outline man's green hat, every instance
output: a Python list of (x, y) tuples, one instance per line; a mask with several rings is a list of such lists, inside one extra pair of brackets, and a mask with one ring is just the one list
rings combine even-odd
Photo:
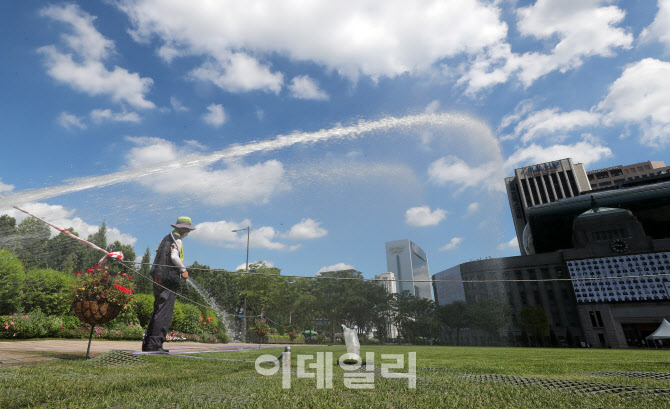
[(170, 225), (176, 228), (183, 228), (191, 230), (195, 230), (196, 229), (191, 223), (191, 217), (182, 216), (178, 218), (177, 222), (178, 223)]

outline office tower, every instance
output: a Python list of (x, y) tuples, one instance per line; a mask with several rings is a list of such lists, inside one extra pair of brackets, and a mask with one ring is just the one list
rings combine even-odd
[(417, 245), (406, 238), (405, 240), (386, 242), (387, 271), (394, 273), (397, 281), (397, 292), (409, 291), (412, 295), (429, 299), (432, 299), (429, 270), (426, 253)]

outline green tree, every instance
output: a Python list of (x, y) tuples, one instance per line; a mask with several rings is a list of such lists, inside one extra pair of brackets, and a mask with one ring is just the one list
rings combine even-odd
[(456, 345), (460, 345), (460, 330), (466, 328), (470, 325), (469, 317), (467, 311), (467, 304), (463, 301), (454, 301), (453, 303), (439, 307), (438, 310), (438, 316), (441, 322), (450, 329), (456, 331)]
[(42, 222), (32, 217), (26, 217), (18, 226), (16, 232), (16, 254), (22, 262), (27, 270), (42, 268), (46, 267), (48, 258), (47, 246), (50, 236), (50, 228)]
[(14, 313), (19, 311), (21, 304), (21, 293), (25, 279), (25, 272), (24, 267), (19, 258), (8, 250), (4, 249), (0, 249), (0, 315), (5, 315)]
[(522, 308), (519, 314), (519, 327), (528, 334), (533, 335), (537, 345), (541, 344), (544, 337), (548, 335), (550, 330), (550, 327), (547, 314), (542, 308), (531, 306)]
[[(82, 243), (75, 240), (71, 237), (63, 233), (60, 233), (47, 241), (47, 249), (49, 256), (47, 260), (47, 266), (49, 268), (65, 272), (71, 272), (85, 268), (83, 262), (88, 248)], [(68, 229), (74, 236), (79, 236), (71, 227)]]
[(479, 329), (487, 333), (489, 340), (498, 343), (502, 342), (501, 332), (510, 321), (510, 311), (507, 304), (497, 299), (486, 298), (480, 300), (475, 303), (468, 304), (467, 313), (468, 319), (472, 327)]
[(395, 294), (392, 303), (395, 314), (395, 322), (401, 337), (406, 341), (414, 343), (419, 342), (423, 339), (427, 340), (434, 339), (437, 335), (439, 327), (439, 323), (436, 318), (434, 301), (428, 299), (414, 296), (407, 291), (401, 293)]
[(316, 284), (314, 292), (318, 301), (318, 307), (319, 317), (326, 321), (331, 334), (332, 340), (334, 343), (335, 333), (341, 332), (341, 325), (345, 323), (348, 327), (352, 327), (354, 323), (351, 319), (351, 312), (352, 304), (356, 302), (356, 294), (355, 287), (363, 283), (361, 272), (350, 270), (345, 271), (340, 271), (326, 272), (321, 274), (322, 277), (331, 277), (335, 279), (324, 278), (316, 280)]
[(144, 294), (152, 294), (153, 288), (153, 282), (150, 274), (152, 261), (151, 256), (150, 249), (148, 246), (141, 260), (141, 264), (138, 270), (138, 276), (135, 281), (136, 285), (136, 292)]
[(280, 274), (280, 269), (272, 267), (268, 267), (264, 262), (256, 262), (249, 265), (249, 272), (253, 274), (237, 274), (238, 286), (241, 290), (240, 296), (246, 306), (247, 316), (260, 316), (265, 314), (272, 302), (277, 290), (276, 279)]
[(0, 218), (0, 248), (8, 248), (6, 249), (14, 250), (16, 246), (15, 240), (16, 228), (16, 219), (8, 215), (2, 215)]
[[(89, 235), (86, 240), (94, 244), (103, 249), (107, 249), (108, 244), (107, 241), (107, 229), (106, 224), (104, 221), (97, 232)], [(84, 254), (83, 264), (82, 268), (89, 268), (94, 265), (96, 265), (103, 256), (101, 252), (93, 250), (94, 249), (87, 248), (87, 250)]]

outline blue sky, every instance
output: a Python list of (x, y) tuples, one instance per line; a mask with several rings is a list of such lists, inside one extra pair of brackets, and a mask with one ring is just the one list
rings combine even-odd
[(670, 1), (544, 0), (536, 1), (425, 0), (420, 2), (343, 0), (338, 2), (121, 0), (97, 2), (4, 2), (0, 7), (0, 76), (3, 159), (0, 163), (0, 211), (22, 218), (10, 205), (18, 205), (48, 220), (88, 236), (105, 220), (112, 238), (134, 245), (138, 254), (155, 247), (180, 215), (190, 216), (198, 228), (185, 242), (186, 259), (232, 270), (245, 262), (246, 234), (230, 232), (251, 225), (250, 261), (263, 260), (289, 274), (311, 275), (328, 268), (357, 268), (368, 278), (386, 271), (384, 242), (408, 238), (427, 251), (431, 274), (472, 259), (519, 255), (503, 182), (514, 168), (567, 157), (592, 169), (666, 158), (670, 129)]

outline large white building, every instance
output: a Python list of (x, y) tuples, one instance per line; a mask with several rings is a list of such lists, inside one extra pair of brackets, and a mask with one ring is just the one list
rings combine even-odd
[(376, 283), (383, 286), (388, 293), (393, 294), (397, 293), (397, 285), (396, 281), (395, 274), (391, 272), (386, 272), (375, 276), (375, 280), (381, 280)]
[(386, 242), (387, 270), (395, 274), (398, 294), (406, 290), (415, 296), (432, 299), (431, 284), (426, 253), (417, 245), (406, 238), (405, 240)]

